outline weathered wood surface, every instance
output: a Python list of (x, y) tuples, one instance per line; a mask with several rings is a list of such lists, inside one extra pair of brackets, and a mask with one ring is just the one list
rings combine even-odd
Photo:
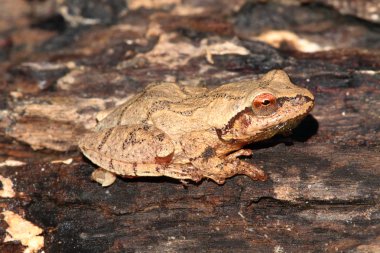
[[(18, 213), (44, 230), (45, 252), (340, 252), (380, 252), (380, 27), (374, 23), (342, 15), (330, 8), (319, 5), (294, 5), (268, 4), (240, 1), (215, 1), (179, 4), (177, 0), (164, 3), (152, 1), (130, 1), (128, 13), (122, 1), (110, 1), (93, 9), (85, 0), (79, 8), (74, 1), (64, 1), (61, 7), (43, 9), (50, 1), (9, 1), (2, 3), (5, 10), (0, 17), (0, 175), (13, 181), (16, 197), (0, 199), (0, 208)], [(207, 180), (184, 188), (178, 181), (165, 178), (119, 179), (110, 188), (103, 188), (89, 179), (94, 166), (79, 153), (75, 143), (78, 136), (95, 125), (95, 116), (98, 112), (112, 107), (153, 81), (170, 80), (189, 85), (215, 86), (228, 81), (255, 77), (273, 68), (285, 68), (295, 83), (309, 88), (316, 95), (316, 108), (289, 137), (280, 137), (250, 146), (255, 150), (251, 162), (263, 167), (269, 174), (268, 182), (254, 182), (243, 176), (236, 176), (221, 186)], [(24, 248), (20, 243), (0, 243), (0, 252), (22, 252)], [(82, 11), (76, 15), (62, 15), (62, 6)], [(25, 165), (14, 167), (4, 164), (9, 159), (24, 161)], [(6, 236), (7, 223), (3, 220), (0, 224), (1, 242)], [(275, 39), (262, 35), (269, 30), (277, 30)], [(72, 164), (51, 162), (73, 158)], [(33, 15), (27, 15), (31, 3), (34, 7)], [(258, 37), (273, 45), (257, 42)], [(309, 52), (327, 48), (331, 51)]]

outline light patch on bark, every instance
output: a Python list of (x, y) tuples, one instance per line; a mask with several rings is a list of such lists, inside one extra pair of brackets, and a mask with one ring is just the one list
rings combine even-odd
[(15, 193), (13, 189), (13, 185), (12, 181), (8, 178), (6, 178), (0, 175), (0, 181), (2, 185), (2, 190), (0, 190), (0, 198), (13, 198), (15, 195)]
[(3, 211), (1, 215), (4, 215), (4, 221), (10, 226), (6, 230), (7, 234), (3, 242), (20, 241), (22, 245), (26, 247), (23, 253), (31, 253), (38, 252), (44, 245), (44, 237), (39, 235), (44, 231), (42, 229), (21, 217), (20, 215), (16, 214), (11, 211)]

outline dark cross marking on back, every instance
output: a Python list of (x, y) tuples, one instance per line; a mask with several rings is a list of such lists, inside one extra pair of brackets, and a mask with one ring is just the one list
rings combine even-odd
[[(225, 93), (221, 93), (211, 94), (211, 95), (203, 93), (204, 94), (200, 94), (193, 96), (189, 96), (179, 101), (175, 101), (159, 100), (154, 102), (151, 107), (142, 123), (146, 123), (147, 121), (154, 112), (170, 108), (170, 105), (180, 104), (193, 99), (204, 99), (211, 98), (215, 99), (220, 98), (224, 98), (228, 100), (238, 100), (244, 98), (243, 96), (237, 96), (229, 95)], [(172, 112), (180, 114), (183, 116), (192, 116), (193, 112), (200, 108), (205, 106), (200, 106), (190, 110), (184, 111), (179, 111), (171, 110)], [(122, 120), (125, 113), (130, 107), (134, 103), (124, 106), (120, 112), (116, 125), (120, 125)], [(148, 97), (152, 97), (148, 90), (142, 92), (139, 96), (139, 98)], [(272, 80), (277, 72), (275, 72), (271, 80), (267, 83), (265, 83), (265, 86), (269, 84)], [(188, 92), (181, 91), (188, 95)], [(155, 86), (160, 84), (158, 82)]]
[[(190, 116), (198, 109), (205, 107), (206, 105), (193, 108), (189, 110), (184, 111), (170, 110), (170, 105), (176, 105), (184, 103), (190, 100), (199, 99), (205, 99), (209, 98), (216, 99), (221, 98), (229, 100), (239, 100), (245, 97), (241, 96), (235, 96), (224, 93), (220, 93), (210, 94), (202, 93), (204, 94), (199, 94), (192, 96), (191, 95), (185, 98), (178, 101), (158, 100), (153, 103), (147, 113), (144, 120), (142, 120), (142, 123), (146, 123), (153, 113), (159, 111), (166, 109), (183, 116)], [(116, 125), (120, 125), (125, 113), (130, 107), (134, 103), (124, 106), (120, 112)], [(140, 94), (138, 98), (148, 97), (152, 97), (148, 89)], [(188, 93), (183, 92), (187, 95)], [(138, 100), (138, 99), (134, 101), (136, 102)]]
[[(190, 116), (198, 109), (205, 107), (206, 105), (196, 107), (189, 110), (183, 111), (179, 111), (171, 109), (170, 110), (170, 105), (176, 105), (181, 104), (190, 100), (199, 99), (205, 99), (209, 98), (216, 99), (221, 98), (229, 100), (239, 100), (245, 97), (241, 96), (235, 96), (229, 95), (225, 93), (217, 93), (215, 94), (203, 94), (192, 96), (190, 96), (181, 100), (177, 101), (159, 100), (153, 103), (152, 107), (151, 107), (146, 116), (146, 119), (142, 122), (146, 122), (154, 112), (160, 111), (166, 109), (167, 109), (172, 112), (179, 114), (183, 116)], [(211, 100), (206, 104), (208, 104), (212, 102)]]
[(128, 138), (124, 140), (122, 147), (122, 150), (125, 150), (130, 144), (133, 145), (136, 143), (136, 134), (134, 130), (133, 132), (129, 133)]
[(124, 140), (122, 148), (124, 150), (130, 145), (140, 144), (144, 142), (146, 140), (144, 139), (138, 138), (137, 132), (141, 131), (142, 130), (148, 131), (150, 129), (145, 127), (147, 126), (145, 124), (142, 129), (141, 127), (140, 127), (133, 129), (133, 131), (129, 133), (128, 138)]

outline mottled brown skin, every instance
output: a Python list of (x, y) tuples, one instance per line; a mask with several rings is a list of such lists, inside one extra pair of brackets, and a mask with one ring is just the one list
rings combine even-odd
[(308, 90), (294, 85), (290, 81), (286, 73), (280, 70), (272, 70), (260, 79), (226, 84), (214, 89), (191, 87), (181, 87), (173, 83), (161, 83), (148, 86), (145, 90), (114, 110), (97, 125), (95, 131), (84, 136), (79, 142), (80, 149), (93, 162), (109, 172), (128, 177), (149, 176), (166, 176), (183, 180), (199, 181), (203, 178), (209, 178), (222, 185), (226, 178), (239, 174), (244, 174), (255, 180), (266, 180), (266, 175), (262, 170), (237, 158), (239, 156), (251, 156), (251, 150), (241, 149), (246, 144), (270, 138), (278, 133), (284, 133), (295, 127), (312, 109), (314, 102), (314, 97)]

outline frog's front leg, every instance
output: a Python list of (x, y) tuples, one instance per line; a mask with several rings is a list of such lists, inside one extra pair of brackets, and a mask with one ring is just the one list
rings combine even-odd
[(242, 174), (247, 176), (254, 180), (259, 180), (263, 181), (268, 178), (262, 170), (253, 165), (238, 159), (239, 156), (248, 156), (252, 154), (252, 150), (242, 149), (228, 155), (218, 154), (218, 150), (224, 150), (220, 145), (228, 145), (219, 140), (216, 135), (209, 131), (207, 131), (200, 133), (191, 133), (183, 137), (182, 146), (185, 153), (190, 159), (193, 165), (198, 168), (203, 176), (211, 179), (219, 184), (223, 184), (226, 178), (228, 178), (238, 174)]
[(196, 166), (198, 165), (202, 167), (202, 171), (207, 170), (203, 172), (204, 176), (209, 178), (213, 180), (219, 184), (223, 184), (227, 178), (240, 174), (245, 175), (249, 177), (253, 180), (265, 181), (267, 178), (266, 174), (260, 169), (253, 165), (238, 159), (231, 160), (229, 159), (213, 158), (206, 161), (202, 159), (193, 162)]

